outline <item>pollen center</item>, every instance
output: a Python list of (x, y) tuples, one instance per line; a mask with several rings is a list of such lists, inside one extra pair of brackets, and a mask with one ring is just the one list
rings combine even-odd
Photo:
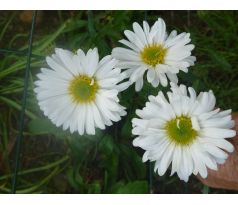
[(99, 87), (95, 78), (92, 78), (85, 75), (80, 75), (71, 80), (70, 84), (68, 88), (69, 93), (71, 96), (73, 101), (77, 103), (87, 103), (95, 100), (96, 94)]
[(188, 145), (192, 143), (197, 136), (197, 131), (193, 129), (192, 124), (190, 117), (185, 116), (181, 115), (183, 116), (177, 117), (167, 122), (165, 126), (165, 129), (169, 138), (172, 142), (174, 142), (179, 145)]
[(143, 62), (153, 67), (154, 67), (159, 64), (163, 64), (165, 60), (166, 52), (167, 54), (167, 49), (165, 48), (161, 45), (157, 44), (152, 44), (154, 45), (149, 45), (145, 47), (144, 47), (143, 51), (141, 51), (140, 55)]

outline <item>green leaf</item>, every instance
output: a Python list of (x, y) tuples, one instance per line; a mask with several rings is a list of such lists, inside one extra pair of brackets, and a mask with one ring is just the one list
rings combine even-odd
[[(22, 109), (21, 105), (20, 105), (16, 102), (8, 98), (6, 98), (2, 96), (0, 97), (0, 101), (2, 101), (8, 105), (8, 106), (12, 107), (17, 110), (20, 111)], [(25, 112), (25, 113), (28, 117), (32, 119), (36, 119), (36, 117), (33, 113), (26, 109)]]
[(58, 128), (48, 119), (37, 118), (29, 122), (28, 126), (29, 130), (30, 133), (34, 135), (52, 134), (56, 136), (63, 136), (67, 135), (67, 132), (64, 131), (60, 128)]
[(145, 163), (142, 163), (142, 161), (141, 156), (138, 155), (136, 151), (132, 146), (132, 145), (127, 146), (123, 144), (121, 144), (119, 145), (121, 152), (121, 164), (124, 168), (123, 170), (128, 179), (128, 180), (137, 179), (144, 179), (146, 176), (146, 167)]
[(95, 36), (96, 32), (94, 26), (93, 16), (93, 12), (92, 11), (88, 11), (88, 29), (89, 33), (91, 36), (91, 37)]
[(67, 172), (67, 178), (70, 185), (71, 186), (75, 189), (79, 191), (80, 193), (84, 193), (87, 187), (87, 186), (84, 182), (83, 178), (82, 177), (79, 173), (79, 168), (78, 166), (76, 167), (70, 167)]
[(202, 191), (203, 194), (208, 194), (209, 192), (209, 187), (205, 185), (204, 184)]
[(122, 127), (121, 131), (121, 135), (125, 138), (129, 138), (131, 141), (132, 132), (131, 134), (132, 126), (131, 122), (132, 116), (131, 118), (130, 113), (128, 113), (128, 116), (126, 120), (125, 121), (124, 125)]
[(88, 193), (91, 194), (100, 194), (101, 192), (101, 186), (99, 182), (94, 182), (94, 183), (89, 185), (89, 189)]
[(101, 151), (102, 149), (104, 153), (111, 154), (113, 152), (114, 146), (113, 137), (109, 135), (105, 135), (101, 141), (99, 145), (99, 148)]
[(117, 191), (114, 193), (121, 194), (144, 194), (148, 193), (148, 185), (147, 181), (135, 181), (133, 182), (127, 183), (126, 185), (119, 187)]
[(225, 56), (220, 53), (213, 50), (209, 50), (209, 52), (208, 52), (214, 63), (224, 71), (232, 71), (232, 67), (230, 63), (227, 60)]
[(107, 170), (107, 174), (106, 185), (109, 187), (113, 185), (116, 181), (118, 177), (119, 165), (119, 157), (118, 153), (114, 152), (113, 151), (110, 155), (103, 153), (101, 156), (101, 161), (99, 165), (99, 168)]

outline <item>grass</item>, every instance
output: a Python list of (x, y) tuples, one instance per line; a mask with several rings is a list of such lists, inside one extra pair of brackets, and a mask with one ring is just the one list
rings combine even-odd
[[(110, 53), (112, 47), (119, 45), (117, 41), (123, 37), (123, 31), (131, 28), (134, 21), (142, 22), (146, 18), (151, 24), (159, 17), (164, 18), (170, 31), (174, 28), (180, 31), (186, 31), (191, 33), (192, 41), (196, 46), (194, 53), (197, 57), (197, 65), (190, 70), (189, 74), (179, 73), (180, 81), (196, 88), (197, 91), (212, 89), (217, 97), (217, 105), (224, 109), (232, 108), (234, 111), (238, 111), (238, 92), (238, 67), (237, 63), (238, 43), (237, 35), (238, 23), (238, 16), (236, 11), (118, 11), (50, 11), (45, 11), (39, 16), (34, 37), (30, 77), (29, 83), (22, 158), (17, 189), (17, 193), (148, 193), (148, 166), (141, 162), (142, 150), (132, 147), (131, 125), (130, 121), (134, 115), (136, 108), (141, 108), (147, 100), (148, 94), (156, 94), (161, 88), (152, 89), (150, 85), (146, 84), (140, 93), (135, 93), (133, 86), (121, 94), (120, 98), (123, 105), (128, 107), (128, 115), (120, 122), (110, 127), (104, 132), (97, 131), (96, 136), (84, 136), (80, 137), (76, 134), (71, 134), (55, 127), (42, 113), (37, 104), (33, 90), (33, 83), (40, 68), (45, 66), (44, 57), (52, 53), (55, 46), (75, 50), (80, 47), (85, 50), (97, 46), (100, 52), (101, 57)], [(18, 50), (17, 54), (11, 52), (0, 54), (0, 163), (0, 193), (10, 193), (16, 138), (18, 133), (19, 113), (21, 109), (21, 97), (23, 90), (24, 79), (23, 79), (26, 62), (25, 52), (27, 47), (30, 24), (22, 18), (18, 18), (22, 13), (15, 11), (1, 13), (0, 20), (0, 48)], [(175, 176), (171, 177), (167, 173), (164, 177), (153, 176), (153, 192), (158, 193), (236, 193), (231, 191), (214, 189), (204, 186), (194, 177), (186, 184), (182, 182)]]

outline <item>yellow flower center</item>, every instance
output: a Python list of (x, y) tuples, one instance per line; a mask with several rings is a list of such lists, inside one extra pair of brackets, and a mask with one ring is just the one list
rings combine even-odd
[(99, 87), (95, 78), (92, 78), (85, 75), (80, 75), (71, 80), (70, 84), (68, 88), (69, 94), (71, 95), (73, 102), (78, 103), (86, 103), (94, 101)]
[(140, 55), (143, 62), (149, 65), (154, 67), (159, 64), (163, 64), (165, 60), (166, 52), (167, 54), (167, 49), (162, 46), (163, 45), (155, 44), (151, 44), (153, 45), (149, 45), (145, 47), (144, 47), (143, 51), (140, 52)]
[(197, 135), (198, 134), (196, 130), (193, 129), (191, 120), (189, 117), (185, 116), (181, 115), (183, 116), (177, 117), (167, 122), (165, 126), (165, 129), (169, 138), (172, 142), (174, 142), (179, 145), (189, 145), (196, 139)]

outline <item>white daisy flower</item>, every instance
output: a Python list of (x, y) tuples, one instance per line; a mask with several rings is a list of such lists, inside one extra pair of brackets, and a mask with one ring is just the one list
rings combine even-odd
[(124, 33), (128, 40), (120, 40), (119, 42), (129, 47), (129, 49), (120, 47), (114, 48), (112, 51), (112, 56), (119, 60), (118, 67), (125, 69), (131, 83), (135, 83), (135, 87), (136, 91), (140, 91), (143, 86), (143, 74), (147, 71), (147, 81), (152, 84), (153, 87), (157, 87), (160, 82), (162, 86), (166, 87), (168, 83), (167, 77), (172, 82), (177, 83), (178, 79), (176, 74), (181, 70), (188, 73), (188, 67), (194, 65), (195, 57), (191, 56), (191, 52), (194, 48), (194, 44), (187, 44), (191, 41), (190, 34), (184, 32), (178, 35), (176, 30), (172, 31), (169, 35), (167, 35), (165, 22), (160, 17), (151, 28), (145, 20), (143, 23), (143, 29), (136, 21), (133, 25), (133, 31), (127, 30)]
[(40, 79), (35, 82), (36, 88), (34, 89), (36, 93), (40, 108), (44, 113), (57, 127), (62, 126), (64, 130), (69, 129), (71, 133), (77, 131), (81, 136), (85, 133), (95, 135), (95, 128), (105, 129), (105, 125), (110, 126), (113, 120), (115, 122), (120, 120), (122, 116), (126, 115), (125, 107), (121, 106), (117, 96), (120, 91), (128, 87), (128, 83), (117, 84), (126, 77), (119, 68), (115, 68), (117, 61), (109, 55), (109, 56), (104, 57), (100, 62), (97, 48), (91, 49), (86, 54), (80, 49), (75, 54), (67, 50), (56, 48), (55, 53), (50, 57), (46, 57), (47, 63), (51, 69), (45, 68), (41, 68), (41, 73), (36, 76)]
[(155, 96), (149, 96), (149, 101), (142, 110), (136, 110), (136, 114), (142, 119), (135, 118), (132, 120), (133, 128), (132, 133), (139, 136), (133, 140), (133, 145), (140, 147), (145, 150), (143, 157), (143, 162), (148, 160), (155, 161), (155, 165), (154, 169), (161, 177), (172, 163), (171, 176), (177, 171), (179, 178), (187, 182), (189, 177), (192, 173), (195, 175), (200, 174), (202, 178), (207, 178), (207, 168), (217, 170), (217, 163), (221, 164), (224, 163), (228, 156), (227, 152), (233, 152), (234, 148), (232, 144), (225, 139), (233, 137), (237, 134), (232, 128), (234, 127), (234, 122), (231, 118), (231, 110), (221, 111), (219, 108), (215, 109), (215, 97), (212, 91), (206, 92), (201, 92), (197, 97), (195, 90), (190, 87), (188, 88), (189, 96), (187, 93), (187, 88), (183, 85), (178, 86), (171, 82), (171, 88), (172, 92), (167, 92), (167, 99), (161, 91)]

